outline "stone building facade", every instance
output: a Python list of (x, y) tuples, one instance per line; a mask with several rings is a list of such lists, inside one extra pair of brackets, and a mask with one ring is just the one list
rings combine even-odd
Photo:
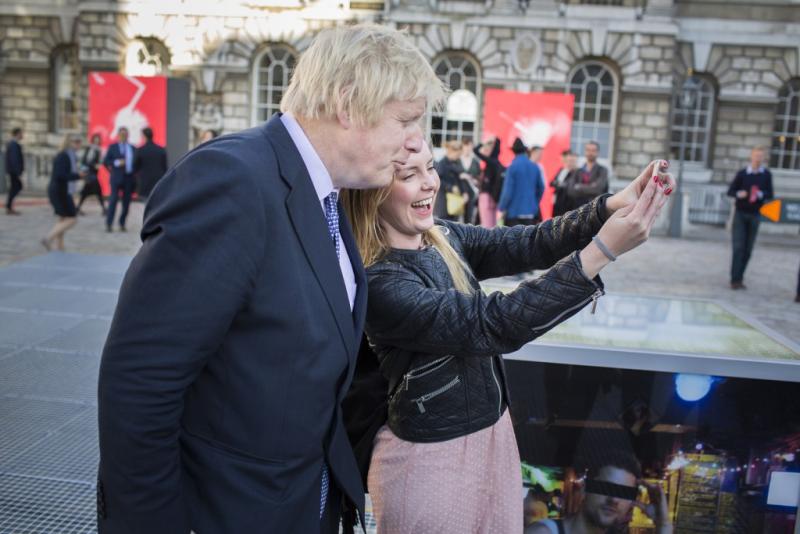
[[(97, 70), (185, 77), (191, 82), (191, 135), (211, 127), (227, 132), (255, 125), (274, 112), (297, 57), (321, 27), (358, 21), (373, 21), (405, 28), (451, 89), (472, 94), (480, 111), (486, 88), (574, 93), (573, 146), (580, 150), (584, 140), (595, 139), (601, 142), (601, 154), (620, 186), (654, 157), (678, 158), (683, 145), (686, 208), (688, 221), (723, 223), (730, 206), (723, 198), (724, 185), (746, 162), (752, 145), (767, 145), (778, 195), (800, 198), (800, 1), (687, 0), (263, 0), (0, 0), (0, 128), (4, 142), (15, 125), (25, 128), (29, 189), (45, 189), (50, 158), (65, 131), (86, 132), (88, 72)], [(481, 115), (452, 117), (444, 111), (428, 115), (435, 143), (451, 137), (482, 137)]]

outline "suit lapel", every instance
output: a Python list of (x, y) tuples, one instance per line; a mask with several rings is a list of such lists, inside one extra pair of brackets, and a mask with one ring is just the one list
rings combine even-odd
[[(360, 347), (361, 337), (365, 320), (368, 289), (366, 274), (348, 219), (343, 209), (340, 204), (339, 209), (340, 233), (352, 266), (355, 277), (356, 285), (356, 293), (352, 316), (352, 322), (354, 330), (354, 343), (356, 347)], [(355, 369), (355, 365), (351, 365), (349, 379), (352, 378), (352, 373)], [(353, 358), (355, 361), (356, 353)]]
[(347, 350), (348, 360), (352, 368), (352, 360), (357, 348), (349, 301), (333, 243), (317, 195), (302, 159), (277, 114), (265, 126), (269, 140), (273, 143), (282, 177), (292, 188), (286, 200), (286, 207), (294, 229), (305, 255), (324, 294), (329, 308), (334, 317), (342, 339)]
[(350, 260), (354, 272), (357, 289), (353, 311), (353, 323), (357, 334), (362, 330), (366, 311), (367, 289), (367, 282), (365, 270), (347, 217), (340, 203), (339, 209), (340, 231), (344, 245)]

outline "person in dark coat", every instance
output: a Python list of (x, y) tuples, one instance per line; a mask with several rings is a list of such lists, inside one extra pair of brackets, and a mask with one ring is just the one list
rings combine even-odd
[(53, 161), (51, 176), (48, 188), (48, 196), (55, 213), (59, 218), (50, 231), (41, 241), (42, 245), (49, 251), (55, 241), (58, 250), (64, 250), (64, 233), (77, 223), (76, 217), (77, 211), (72, 196), (69, 192), (69, 183), (80, 179), (86, 175), (86, 171), (79, 171), (77, 154), (81, 145), (80, 137), (69, 134), (64, 139), (60, 150), (55, 157)]
[(771, 171), (763, 164), (765, 157), (765, 147), (757, 146), (751, 150), (750, 164), (738, 172), (729, 187), (727, 194), (735, 199), (735, 208), (732, 233), (733, 250), (731, 272), (731, 289), (737, 290), (746, 288), (743, 282), (744, 274), (753, 250), (760, 222), (760, 208), (774, 196)]
[(568, 201), (567, 210), (572, 210), (590, 201), (598, 195), (607, 193), (609, 189), (609, 182), (608, 169), (596, 161), (599, 154), (599, 144), (594, 141), (590, 141), (585, 144), (584, 153), (586, 160), (585, 164), (569, 177), (565, 183), (565, 190)]
[(502, 213), (506, 226), (533, 224), (538, 213), (540, 201), (544, 192), (544, 182), (539, 167), (527, 157), (527, 148), (518, 137), (514, 142), (512, 147), (515, 157), (506, 173), (498, 209)]
[(478, 203), (480, 223), (484, 228), (492, 228), (496, 226), (496, 212), (502, 189), (505, 169), (499, 160), (501, 141), (494, 137), (475, 147), (474, 153), (485, 165), (480, 183), (480, 190)]
[(446, 155), (436, 165), (436, 170), (440, 178), (442, 193), (435, 207), (435, 215), (440, 218), (448, 220), (462, 220), (464, 214), (451, 214), (447, 208), (446, 193), (452, 193), (462, 195), (465, 205), (469, 202), (469, 192), (470, 188), (463, 176), (465, 172), (460, 159), (462, 146), (460, 141), (453, 140), (446, 142)]
[(557, 171), (549, 185), (554, 188), (553, 216), (559, 216), (569, 211), (569, 200), (566, 193), (566, 185), (571, 174), (577, 170), (577, 155), (569, 149), (562, 152), (562, 162), (563, 166)]
[(122, 192), (122, 208), (119, 219), (119, 231), (125, 231), (125, 224), (130, 202), (135, 185), (134, 173), (134, 148), (128, 141), (128, 129), (123, 127), (118, 130), (116, 143), (109, 145), (103, 163), (110, 173), (110, 189), (109, 202), (106, 221), (106, 231), (111, 233), (119, 195)]
[(96, 196), (101, 207), (103, 215), (107, 214), (98, 178), (98, 171), (102, 160), (101, 137), (99, 134), (92, 135), (90, 145), (84, 148), (80, 159), (80, 163), (79, 167), (85, 170), (86, 174), (81, 192), (77, 209), (78, 215), (83, 215), (81, 208), (85, 200), (90, 196)]
[(20, 143), (23, 137), (23, 132), (21, 128), (16, 128), (12, 130), (12, 139), (6, 144), (5, 159), (5, 169), (10, 179), (10, 185), (7, 198), (6, 207), (6, 215), (20, 215), (20, 213), (13, 208), (13, 201), (23, 188), (21, 178), (24, 171), (24, 159), (21, 145)]
[(142, 200), (146, 200), (156, 183), (163, 177), (166, 172), (168, 167), (167, 160), (167, 153), (165, 149), (153, 141), (153, 130), (148, 127), (141, 130), (146, 140), (145, 144), (138, 148), (134, 160), (134, 170), (138, 187), (138, 195)]

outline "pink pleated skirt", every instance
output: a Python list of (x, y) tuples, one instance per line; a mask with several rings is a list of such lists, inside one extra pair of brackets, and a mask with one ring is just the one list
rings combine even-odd
[(469, 435), (438, 443), (413, 443), (397, 438), (386, 425), (377, 434), (368, 477), (368, 485), (379, 534), (520, 534), (523, 530), (523, 506), (520, 458), (510, 417), (507, 409), (504, 415), (492, 426)]

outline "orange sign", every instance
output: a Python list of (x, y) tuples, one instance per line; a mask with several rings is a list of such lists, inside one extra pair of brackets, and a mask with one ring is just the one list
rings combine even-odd
[(782, 200), (774, 200), (764, 204), (760, 209), (760, 214), (773, 222), (779, 222), (781, 218), (782, 204)]

